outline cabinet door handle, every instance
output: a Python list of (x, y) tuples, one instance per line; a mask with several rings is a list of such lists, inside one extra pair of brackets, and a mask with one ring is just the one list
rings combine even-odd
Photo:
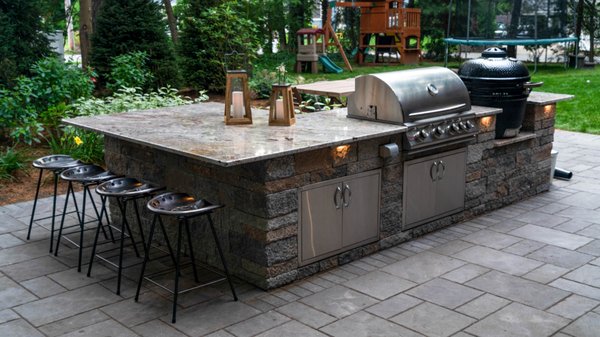
[[(352, 193), (350, 188), (348, 184), (344, 184), (344, 188), (343, 195), (342, 193), (344, 203), (343, 204), (344, 207), (348, 207), (350, 204)], [(346, 191), (348, 192), (346, 198)]]
[(434, 161), (430, 168), (430, 176), (433, 182), (434, 181), (438, 180), (438, 162), (436, 161)]
[(342, 197), (342, 191), (341, 187), (338, 186), (335, 191), (333, 197), (334, 205), (336, 209), (340, 209), (340, 203), (339, 201)]
[[(440, 160), (439, 164), (441, 168), (441, 171), (439, 172), (438, 173), (438, 180), (441, 180), (445, 175), (446, 167), (445, 163), (441, 160)], [(439, 171), (439, 169), (437, 170)]]

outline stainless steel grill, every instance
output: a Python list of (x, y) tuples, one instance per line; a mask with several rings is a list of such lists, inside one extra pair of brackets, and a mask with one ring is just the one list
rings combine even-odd
[(381, 122), (406, 125), (410, 128), (404, 135), (404, 149), (410, 150), (436, 147), (467, 140), (477, 133), (478, 129), (474, 120), (468, 91), (462, 80), (451, 70), (441, 67), (429, 67), (416, 69), (367, 75), (356, 78), (355, 83), (355, 92), (348, 98), (348, 117), (370, 120)]

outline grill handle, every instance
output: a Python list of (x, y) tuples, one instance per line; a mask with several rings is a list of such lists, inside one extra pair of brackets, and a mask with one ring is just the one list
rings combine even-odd
[(533, 88), (540, 87), (545, 83), (543, 82), (525, 82), (523, 85), (523, 87), (529, 89)]
[(540, 87), (542, 86), (544, 82), (526, 82), (524, 83), (523, 84), (523, 88), (527, 90), (527, 94), (531, 93), (532, 89), (535, 88)]

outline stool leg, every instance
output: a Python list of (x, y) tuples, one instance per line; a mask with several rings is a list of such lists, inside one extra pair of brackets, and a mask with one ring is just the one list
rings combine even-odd
[[(96, 218), (101, 224), (102, 220), (101, 213), (99, 213), (92, 194), (91, 193), (89, 186), (91, 186), (91, 184), (84, 184), (84, 193), (87, 192), (91, 203), (95, 214), (96, 214)], [(104, 227), (105, 226), (101, 226), (102, 231), (104, 235), (105, 239), (108, 239), (108, 236)]]
[(128, 232), (129, 237), (132, 243), (135, 253), (137, 257), (140, 257), (139, 251), (138, 251), (136, 243), (130, 227), (128, 222), (126, 218), (126, 213), (125, 213), (127, 205), (127, 199), (123, 199), (123, 201), (120, 200), (120, 198), (117, 198), (117, 202), (119, 203), (119, 207), (121, 210), (123, 221), (122, 221), (125, 227), (123, 230), (126, 229)]
[(126, 223), (126, 205), (127, 205), (126, 201), (122, 202), (117, 197), (117, 200), (122, 217), (120, 242), (119, 253), (118, 273), (117, 280), (117, 289), (116, 294), (120, 296), (120, 289), (122, 274), (122, 264), (123, 258), (124, 238), (125, 233)]
[(41, 183), (43, 171), (43, 169), (40, 169), (36, 190), (36, 192), (32, 209), (32, 211), (28, 230), (27, 239), (28, 240), (30, 239), (33, 222), (39, 194)]
[[(94, 240), (91, 253), (90, 260), (88, 267), (87, 276), (90, 277), (91, 275), (92, 265), (94, 261), (97, 245), (98, 240), (100, 231), (100, 227), (104, 226), (103, 225), (100, 216), (100, 219), (98, 223), (98, 226), (95, 233)], [(102, 204), (103, 209), (101, 211), (101, 216), (104, 209), (105, 205), (105, 199), (103, 199), (103, 206)], [(112, 235), (112, 230), (111, 232), (111, 237)], [(113, 237), (113, 241), (114, 243), (114, 239)], [(110, 224), (109, 227), (110, 229)]]
[(56, 205), (57, 193), (57, 189), (59, 173), (57, 172), (53, 172), (54, 174), (54, 188), (53, 193), (54, 191), (53, 198), (53, 204), (52, 215), (51, 226), (50, 245), (49, 252), (52, 253), (53, 251), (53, 238), (55, 225)]
[(185, 218), (185, 227), (188, 243), (189, 248), (190, 250), (190, 254), (192, 265), (195, 280), (197, 283), (199, 282), (196, 265), (195, 259), (192, 242), (190, 233), (189, 226), (188, 218)]
[(207, 215), (212, 233), (215, 241), (216, 246), (222, 262), (227, 279), (233, 295), (235, 301), (239, 300), (238, 299), (232, 282), (222, 250), (220, 243), (218, 239), (210, 213), (207, 214)]
[(173, 264), (174, 265), (176, 265), (175, 255), (174, 253), (169, 239), (161, 217), (158, 218), (158, 219), (160, 226), (170, 254)]
[(66, 212), (70, 195), (71, 190), (73, 189), (72, 187), (72, 183), (73, 182), (69, 181), (66, 195), (62, 213), (61, 218), (60, 226), (59, 227), (56, 245), (56, 247), (54, 252), (54, 256), (57, 256), (62, 234)]
[(82, 212), (80, 224), (79, 250), (78, 259), (78, 272), (81, 272), (82, 257), (83, 247), (83, 239), (84, 233), (86, 205), (86, 192), (88, 189), (88, 187), (84, 185), (83, 197), (82, 208)]
[(173, 300), (173, 304), (172, 323), (176, 323), (176, 315), (177, 303), (179, 288), (180, 264), (181, 251), (182, 229), (183, 222), (180, 218), (178, 228), (177, 248), (176, 253), (176, 261), (175, 280), (173, 296), (174, 296)]
[(158, 218), (160, 222), (160, 218), (159, 215), (155, 214), (152, 221), (149, 234), (148, 240), (146, 244), (146, 246), (144, 258), (141, 269), (136, 292), (135, 299), (136, 303), (139, 299), (139, 295), (141, 288), (142, 283), (144, 276), (146, 265), (149, 259), (149, 255), (150, 247), (154, 232), (155, 226), (157, 219)]
[(105, 196), (101, 196), (102, 206), (101, 204), (100, 219), (101, 219), (103, 214), (105, 215), (109, 232), (111, 239), (112, 243), (115, 243), (115, 239), (113, 234), (112, 227), (110, 223), (110, 219), (108, 217), (108, 212), (106, 209), (106, 203), (107, 197)]
[(137, 221), (140, 232), (140, 236), (142, 241), (142, 245), (143, 249), (146, 249), (144, 234), (143, 229), (141, 222), (138, 208), (136, 200), (132, 200), (132, 201), (134, 205), (134, 209), (136, 216)]

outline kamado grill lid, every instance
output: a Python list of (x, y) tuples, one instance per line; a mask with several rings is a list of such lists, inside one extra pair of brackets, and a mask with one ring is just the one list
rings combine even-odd
[(528, 70), (523, 63), (514, 58), (509, 58), (504, 50), (497, 47), (493, 47), (485, 50), (480, 58), (468, 61), (462, 64), (458, 71), (458, 75), (464, 79), (491, 80), (515, 80), (528, 81), (530, 77)]

